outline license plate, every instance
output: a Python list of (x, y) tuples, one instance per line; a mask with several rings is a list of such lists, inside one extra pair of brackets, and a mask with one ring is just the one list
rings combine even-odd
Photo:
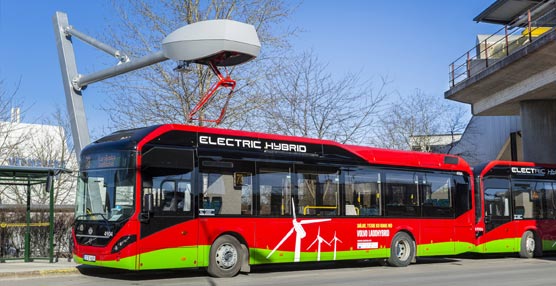
[(96, 256), (92, 255), (84, 255), (83, 257), (84, 261), (95, 262), (96, 260)]

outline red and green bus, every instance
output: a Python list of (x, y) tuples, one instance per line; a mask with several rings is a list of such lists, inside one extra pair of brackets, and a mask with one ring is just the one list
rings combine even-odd
[(473, 174), (470, 167), (463, 159), (450, 155), (397, 151), (341, 144), (332, 141), (182, 125), (169, 124), (116, 132), (89, 145), (81, 153), (75, 224), (73, 230), (73, 255), (77, 263), (135, 270), (178, 268), (206, 268), (210, 276), (229, 277), (258, 264), (368, 259), (383, 259), (393, 266), (406, 266), (419, 256), (453, 255), (471, 251), (475, 248), (475, 216), (473, 192)]
[(476, 180), (475, 186), (476, 210), (477, 225), (476, 226), (477, 246), (475, 251), (481, 253), (519, 253), (520, 257), (529, 258), (541, 256), (544, 251), (556, 251), (556, 165), (546, 165), (529, 162), (499, 161), (493, 161), (474, 168)]

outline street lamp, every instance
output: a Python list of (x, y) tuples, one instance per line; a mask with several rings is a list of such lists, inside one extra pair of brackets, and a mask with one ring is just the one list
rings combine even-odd
[[(124, 53), (81, 32), (69, 25), (67, 14), (60, 12), (56, 12), (53, 21), (68, 111), (70, 118), (75, 150), (79, 161), (79, 154), (85, 145), (91, 143), (82, 98), (82, 91), (88, 85), (109, 78), (170, 59), (188, 63), (193, 63), (209, 65), (219, 78), (219, 84), (226, 86), (236, 82), (228, 78), (223, 78), (218, 71), (217, 66), (229, 66), (241, 64), (258, 56), (260, 49), (260, 43), (255, 28), (251, 25), (230, 20), (213, 20), (198, 22), (182, 27), (169, 34), (162, 42), (162, 50), (135, 60), (131, 60)], [(119, 59), (118, 65), (86, 75), (82, 75), (77, 72), (72, 37), (77, 38)], [(190, 113), (190, 120), (194, 113)]]

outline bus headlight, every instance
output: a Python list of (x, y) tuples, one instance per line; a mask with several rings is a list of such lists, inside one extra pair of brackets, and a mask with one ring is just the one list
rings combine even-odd
[(120, 251), (128, 245), (136, 241), (136, 235), (127, 235), (129, 236), (124, 236), (119, 239), (114, 245), (111, 251), (111, 253), (115, 253)]

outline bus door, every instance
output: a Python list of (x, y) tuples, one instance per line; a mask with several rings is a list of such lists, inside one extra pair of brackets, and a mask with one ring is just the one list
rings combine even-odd
[[(236, 233), (249, 247), (254, 243), (255, 222), (251, 218), (254, 214), (253, 186), (254, 182), (254, 163), (250, 160), (245, 158), (241, 160), (212, 155), (205, 151), (199, 159), (199, 175), (197, 181), (199, 185), (199, 244), (211, 246), (220, 235), (227, 233)], [(199, 265), (205, 265), (209, 263), (210, 248), (206, 247), (200, 252)]]
[(154, 147), (143, 154), (141, 171), (142, 183), (142, 200), (143, 211), (140, 215), (141, 226), (138, 246), (139, 258), (138, 269), (160, 269), (160, 261), (164, 261), (164, 267), (172, 268), (195, 267), (198, 259), (198, 222), (194, 218), (195, 202), (193, 192), (193, 182), (194, 158), (192, 150), (158, 147)]
[(473, 205), (471, 179), (471, 177), (458, 174), (452, 176), (453, 187), (454, 193), (452, 194), (454, 203), (455, 219), (455, 233), (454, 231), (456, 241), (464, 243), (456, 243), (455, 248), (456, 254), (469, 251), (470, 244), (474, 244), (475, 240), (475, 215)]
[(515, 229), (511, 223), (512, 219), (512, 203), (510, 189), (510, 183), (507, 178), (497, 177), (484, 177), (483, 182), (484, 212), (484, 218), (485, 231), (483, 235), (478, 237), (477, 245), (478, 244), (481, 252), (489, 253), (508, 252), (513, 252), (517, 250), (512, 239), (506, 239), (515, 237)]
[[(296, 217), (300, 215), (299, 207), (299, 203), (295, 204), (292, 194), (292, 187), (294, 179), (293, 168), (293, 164), (279, 164), (275, 163), (257, 162), (257, 183), (258, 189), (255, 196), (256, 210), (258, 216), (266, 219), (261, 220), (257, 225), (255, 234), (256, 240), (255, 248), (263, 250), (261, 253), (252, 253), (252, 258), (257, 263), (280, 262), (294, 262), (296, 255), (285, 255), (284, 253), (293, 253), (296, 242), (292, 220), (295, 212)], [(292, 205), (297, 209), (293, 212)]]
[(556, 216), (556, 182), (552, 181), (546, 181), (544, 182), (540, 182), (537, 184), (537, 188), (542, 188), (540, 192), (544, 192), (544, 212), (543, 219), (537, 221), (537, 226), (542, 236), (543, 241), (547, 241), (549, 243), (543, 243), (543, 251), (556, 251), (556, 222), (555, 224)]
[(417, 250), (419, 255), (429, 255), (450, 253), (454, 253), (455, 249), (454, 237), (455, 233), (454, 214), (454, 210), (455, 206), (454, 197), (456, 189), (456, 184), (451, 174), (437, 173), (417, 173), (420, 191), (420, 199), (422, 206), (422, 217), (427, 219), (421, 220), (420, 242), (426, 247), (421, 247)]

